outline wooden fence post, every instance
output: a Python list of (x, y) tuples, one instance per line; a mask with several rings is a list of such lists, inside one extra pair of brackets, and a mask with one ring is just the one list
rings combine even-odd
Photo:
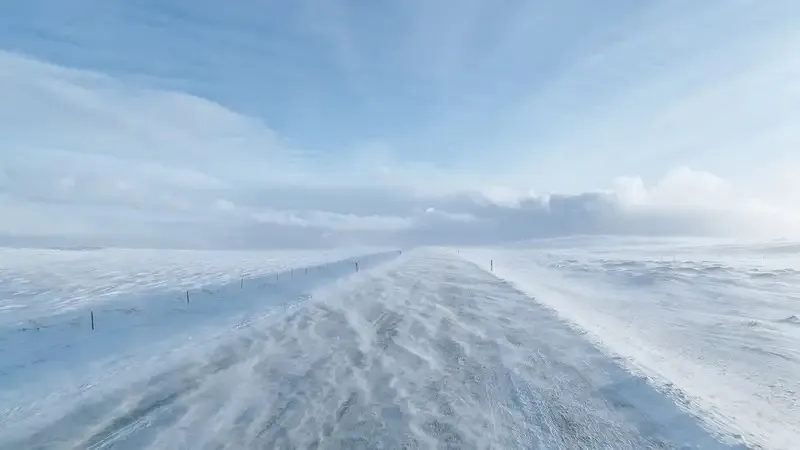
[(93, 311), (90, 311), (91, 325), (91, 329), (94, 330), (95, 328), (94, 322), (94, 318)]

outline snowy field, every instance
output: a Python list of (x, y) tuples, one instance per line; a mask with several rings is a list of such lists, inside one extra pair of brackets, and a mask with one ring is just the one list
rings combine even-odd
[(237, 251), (145, 250), (115, 249), (79, 250), (75, 251), (0, 248), (0, 325), (21, 320), (30, 321), (75, 310), (85, 309), (109, 301), (118, 304), (120, 297), (135, 297), (140, 300), (152, 299), (152, 294), (167, 291), (194, 290), (238, 281), (242, 278), (257, 278), (298, 267), (310, 266), (379, 251), (378, 249), (360, 248), (329, 250), (251, 252)]
[[(797, 448), (798, 339), (797, 306), (798, 279), (790, 246), (710, 245), (679, 241), (589, 241), (577, 239), (486, 249), (421, 249), (403, 252), (258, 253), (99, 251), (58, 252), (6, 250), (0, 266), (0, 448), (18, 449), (168, 449), (277, 448), (656, 449)], [(90, 329), (89, 312), (94, 312), (96, 329)]]
[(800, 244), (788, 242), (756, 243), (710, 243), (701, 241), (638, 239), (599, 239), (585, 238), (542, 241), (512, 247), (460, 251), (460, 255), (484, 267), (494, 264), (494, 274), (512, 284), (558, 314), (611, 355), (623, 359), (625, 366), (644, 376), (688, 410), (693, 411), (712, 428), (743, 439), (751, 445), (779, 449), (800, 448)]
[(280, 252), (215, 252), (106, 249), (87, 251), (0, 249), (0, 421), (0, 444), (8, 430), (13, 431), (19, 418), (38, 420), (50, 416), (53, 407), (80, 391), (118, 376), (142, 355), (159, 358), (173, 352), (176, 343), (200, 339), (241, 325), (264, 313), (307, 297), (315, 286), (354, 272), (356, 260), (365, 268), (386, 257), (374, 249)]

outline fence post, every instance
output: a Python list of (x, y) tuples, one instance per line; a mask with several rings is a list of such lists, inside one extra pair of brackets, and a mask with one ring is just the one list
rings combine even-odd
[(186, 303), (188, 304), (190, 303), (189, 290), (187, 290), (186, 293)]
[(356, 272), (359, 272), (359, 266), (357, 261), (356, 260), (355, 265)]
[(244, 288), (243, 287), (243, 276), (240, 281), (240, 289)]
[(94, 330), (95, 328), (94, 322), (94, 318), (93, 311), (90, 311), (91, 325), (91, 329)]
[(490, 271), (493, 271), (493, 260), (490, 260)]

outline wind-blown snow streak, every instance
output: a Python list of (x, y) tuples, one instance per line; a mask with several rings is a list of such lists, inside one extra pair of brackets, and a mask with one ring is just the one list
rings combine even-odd
[(751, 444), (773, 449), (794, 449), (800, 441), (800, 306), (797, 295), (800, 290), (800, 245), (789, 242), (761, 244), (703, 244), (697, 241), (583, 238), (543, 241), (525, 248), (502, 248), (460, 251), (463, 256), (486, 267), (494, 260), (494, 273), (534, 296), (540, 304), (550, 307), (613, 354), (623, 357), (629, 367), (649, 378), (717, 430), (743, 438)]
[[(128, 274), (128, 286), (102, 298), (79, 298), (64, 305), (60, 302), (50, 302), (51, 309), (35, 308), (18, 308), (0, 312), (0, 385), (0, 423), (29, 415), (44, 417), (55, 407), (84, 388), (120, 376), (141, 355), (168, 355), (188, 340), (218, 335), (232, 328), (239, 328), (274, 310), (284, 308), (309, 297), (311, 289), (397, 256), (396, 251), (371, 254), (303, 267), (294, 266), (335, 257), (337, 252), (310, 254), (286, 254), (287, 259), (270, 261), (276, 254), (260, 253), (266, 264), (246, 277), (224, 282), (230, 277), (225, 271), (237, 255), (220, 253), (218, 261), (185, 259), (181, 270), (173, 264), (190, 255), (202, 258), (203, 252), (174, 253), (164, 250), (161, 265), (143, 266), (141, 256), (117, 250), (116, 254), (128, 255), (131, 261), (107, 260), (105, 266), (86, 273), (78, 272), (83, 277), (66, 286), (42, 284), (40, 297), (11, 296), (14, 301), (31, 304), (48, 294), (70, 298), (77, 285), (86, 290), (103, 286), (91, 286), (92, 281), (127, 278), (113, 269), (136, 267), (140, 271)], [(79, 261), (78, 268), (98, 262), (98, 255), (60, 255), (53, 253), (40, 260), (39, 273), (48, 273), (44, 268), (63, 269), (58, 278), (66, 276), (74, 267), (65, 268), (53, 263), (61, 258)], [(184, 282), (179, 275), (189, 277), (191, 290), (175, 290), (170, 283)], [(16, 274), (28, 274), (23, 264), (17, 263)], [(10, 283), (5, 287), (13, 294), (16, 284)], [(351, 251), (339, 251), (340, 257)]]
[(128, 363), (127, 370), (82, 390), (42, 417), (18, 417), (12, 426), (1, 426), (0, 444), (16, 448), (262, 448), (277, 449), (300, 448), (538, 448), (561, 449), (590, 448), (638, 449), (657, 448), (725, 448), (667, 399), (621, 368), (528, 297), (478, 267), (449, 253), (417, 251), (403, 254), (398, 260), (314, 290), (311, 297), (286, 309), (273, 310), (227, 332), (198, 334), (193, 341), (173, 342), (172, 353)]

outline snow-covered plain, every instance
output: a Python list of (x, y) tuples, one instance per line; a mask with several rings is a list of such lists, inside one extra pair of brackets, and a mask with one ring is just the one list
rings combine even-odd
[(800, 448), (800, 244), (790, 242), (742, 243), (665, 239), (576, 238), (548, 240), (500, 248), (461, 250), (460, 255), (484, 267), (494, 264), (494, 274), (506, 280), (558, 314), (611, 355), (621, 358), (628, 368), (644, 376), (714, 430), (741, 438), (752, 447), (787, 449)]
[(105, 383), (127, 370), (141, 354), (158, 358), (171, 352), (184, 341), (204, 338), (235, 327), (274, 309), (305, 298), (315, 286), (354, 272), (356, 260), (364, 269), (393, 253), (382, 249), (355, 248), (322, 251), (272, 252), (218, 252), (108, 249), (84, 251), (17, 249), (0, 249), (0, 430), (9, 430), (18, 418), (32, 419), (47, 418), (53, 411), (53, 405), (62, 403), (88, 386)]
[(141, 300), (152, 299), (155, 292), (193, 290), (237, 281), (241, 278), (257, 278), (298, 267), (304, 267), (380, 251), (373, 248), (354, 248), (295, 251), (218, 251), (119, 249), (111, 248), (92, 250), (17, 249), (0, 247), (0, 324), (22, 320), (30, 321), (75, 310), (85, 309), (109, 301), (117, 303), (121, 297), (135, 297)]
[[(572, 239), (545, 241), (506, 248), (456, 249), (420, 249), (406, 252), (250, 253), (100, 250), (62, 251), (6, 250), (2, 262), (0, 325), (0, 448), (214, 448), (604, 448), (611, 449), (686, 448), (794, 448), (798, 435), (797, 406), (798, 374), (797, 274), (791, 245), (715, 245), (686, 241)], [(96, 329), (91, 331), (89, 311), (94, 312)]]

